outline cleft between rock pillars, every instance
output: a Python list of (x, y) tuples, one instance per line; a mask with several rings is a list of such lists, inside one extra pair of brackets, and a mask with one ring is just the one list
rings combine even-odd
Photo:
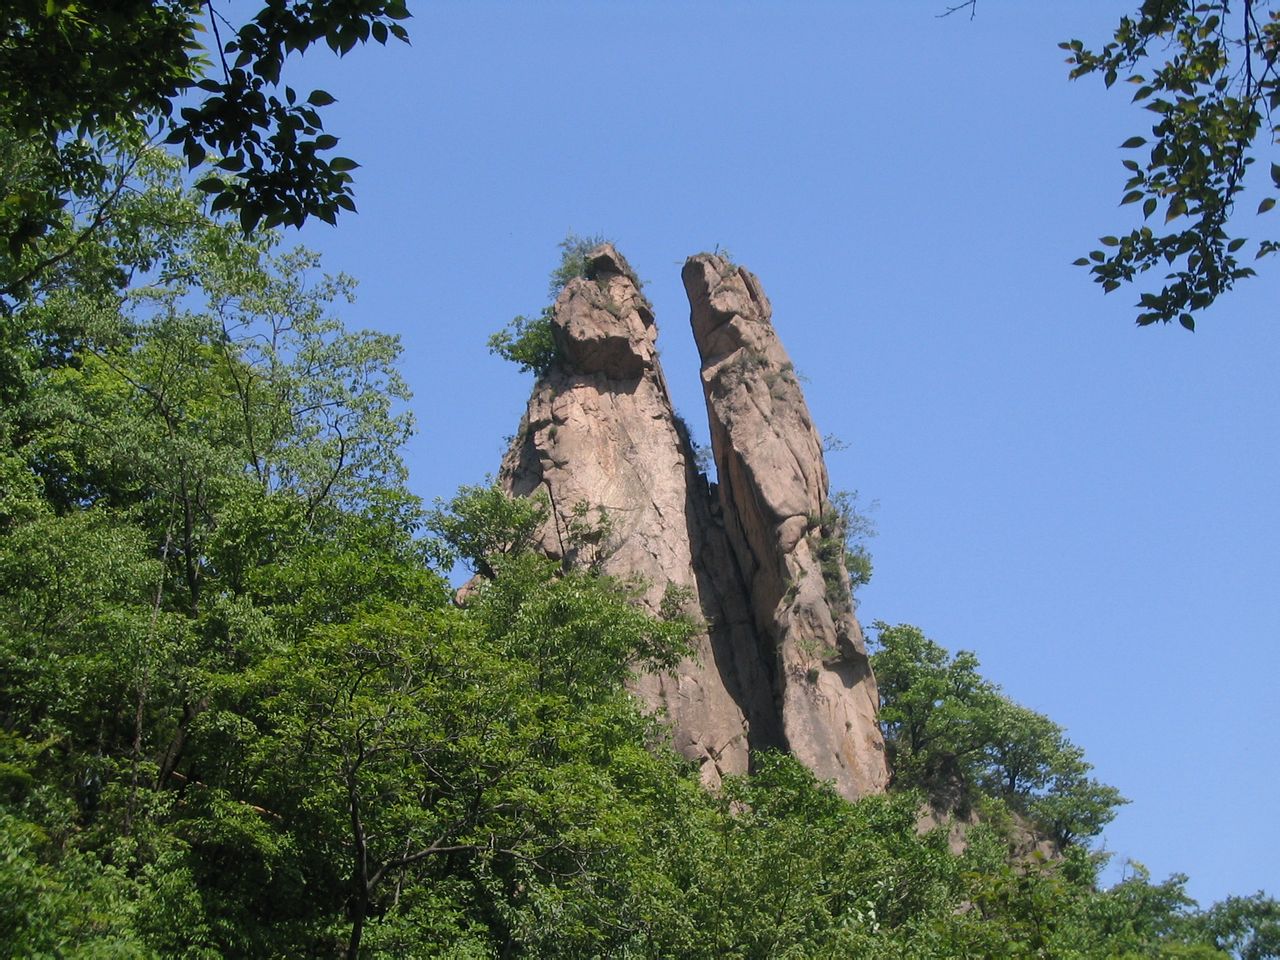
[(607, 243), (588, 254), (585, 276), (571, 280), (558, 296), (551, 321), (559, 355), (534, 386), (525, 417), (501, 467), (500, 482), (513, 495), (545, 494), (551, 510), (538, 539), (545, 554), (647, 584), (640, 601), (654, 613), (676, 599), (703, 623), (692, 652), (671, 674), (640, 673), (630, 687), (648, 708), (666, 715), (677, 751), (700, 764), (703, 782), (714, 788), (724, 776), (749, 772), (753, 754), (766, 748), (789, 751), (849, 799), (885, 789), (887, 770), (876, 715), (878, 697), (859, 625), (851, 607), (842, 550), (831, 550), (835, 530), (820, 442), (789, 360), (770, 323), (771, 309), (756, 276), (715, 255), (697, 255), (683, 267), (719, 482), (712, 485), (698, 470), (687, 429), (674, 412), (657, 354), (655, 318), (626, 260)]

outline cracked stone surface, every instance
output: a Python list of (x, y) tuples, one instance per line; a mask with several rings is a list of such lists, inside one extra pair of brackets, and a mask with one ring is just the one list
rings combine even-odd
[[(877, 697), (858, 624), (851, 608), (826, 601), (833, 574), (848, 593), (844, 567), (823, 572), (816, 553), (828, 494), (820, 443), (788, 360), (771, 327), (769, 304), (753, 275), (709, 254), (689, 259), (685, 271), (720, 484), (711, 484), (698, 472), (687, 429), (675, 415), (657, 356), (655, 318), (624, 258), (608, 244), (589, 255), (586, 276), (570, 281), (556, 300), (552, 321), (560, 357), (535, 384), (524, 419), (500, 470), (500, 482), (514, 496), (544, 492), (552, 509), (539, 541), (546, 554), (620, 577), (639, 576), (647, 586), (640, 601), (656, 614), (672, 585), (685, 591), (691, 612), (703, 622), (693, 653), (670, 674), (640, 674), (632, 692), (670, 721), (675, 748), (701, 765), (703, 781), (714, 788), (724, 775), (747, 772), (753, 752), (768, 748), (789, 750), (849, 798), (884, 789), (887, 777), (875, 713)], [(584, 517), (604, 535), (584, 540), (570, 532)]]
[(774, 695), (787, 748), (820, 778), (832, 780), (847, 797), (884, 790), (887, 778), (883, 741), (876, 720), (879, 697), (852, 602), (821, 446), (793, 366), (771, 323), (772, 308), (756, 276), (719, 256), (704, 254), (688, 259), (682, 273), (691, 308), (691, 324), (702, 362), (701, 376), (719, 482), (717, 491), (728, 537), (747, 589), (753, 622), (764, 650), (773, 656)]

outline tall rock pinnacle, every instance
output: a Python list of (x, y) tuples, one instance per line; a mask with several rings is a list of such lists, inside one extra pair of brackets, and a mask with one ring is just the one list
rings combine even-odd
[(749, 630), (746, 607), (719, 609), (714, 585), (707, 581), (706, 565), (714, 555), (733, 565), (727, 540), (706, 545), (703, 530), (710, 529), (705, 484), (696, 471), (687, 434), (676, 420), (655, 349), (656, 331), (650, 309), (623, 257), (607, 245), (592, 252), (585, 277), (571, 280), (556, 301), (553, 323), (560, 358), (536, 383), (524, 421), (499, 475), (503, 484), (514, 495), (547, 494), (551, 510), (540, 544), (548, 555), (594, 566), (607, 574), (642, 577), (648, 586), (642, 600), (653, 613), (659, 612), (664, 597), (684, 595), (692, 613), (718, 625), (715, 639), (709, 629), (696, 638), (694, 654), (671, 675), (643, 675), (634, 682), (634, 690), (650, 708), (664, 711), (672, 724), (677, 750), (701, 764), (704, 781), (714, 786), (722, 775), (748, 771), (748, 724), (730, 651), (719, 635), (731, 636), (735, 623)]
[(700, 763), (704, 782), (714, 786), (725, 775), (747, 772), (753, 750), (788, 749), (848, 798), (882, 790), (887, 777), (875, 714), (876, 694), (858, 625), (850, 607), (841, 550), (830, 551), (834, 531), (820, 446), (787, 358), (769, 323), (770, 310), (755, 278), (710, 255), (691, 259), (685, 268), (721, 485), (718, 490), (698, 472), (687, 430), (673, 410), (657, 355), (653, 314), (624, 258), (607, 243), (588, 255), (586, 275), (569, 282), (556, 301), (552, 321), (559, 357), (536, 383), (523, 422), (499, 473), (502, 484), (514, 496), (545, 492), (551, 508), (539, 545), (548, 555), (646, 583), (641, 601), (655, 613), (676, 601), (703, 622), (692, 653), (673, 673), (637, 676), (631, 688), (649, 708), (666, 714), (677, 750)]
[(846, 795), (883, 790), (887, 779), (882, 740), (876, 720), (878, 696), (860, 627), (853, 612), (839, 514), (830, 502), (823, 451), (792, 365), (771, 324), (771, 307), (756, 276), (718, 256), (705, 254), (687, 260), (682, 275), (691, 306), (691, 323), (702, 362), (702, 378), (724, 522), (747, 589), (755, 627), (775, 661), (774, 693), (789, 750), (820, 778), (833, 780)]

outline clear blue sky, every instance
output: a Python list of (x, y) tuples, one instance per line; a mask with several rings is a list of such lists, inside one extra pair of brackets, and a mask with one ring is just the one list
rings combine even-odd
[(413, 489), (431, 499), (493, 471), (522, 411), (531, 381), (485, 351), (485, 338), (516, 314), (539, 310), (558, 241), (569, 231), (610, 235), (648, 282), (676, 404), (698, 429), (703, 410), (679, 269), (686, 255), (719, 245), (761, 276), (819, 426), (850, 444), (828, 459), (834, 484), (878, 502), (874, 581), (862, 592), (861, 618), (915, 623), (949, 649), (971, 648), (1009, 695), (1065, 725), (1105, 779), (1133, 800), (1105, 835), (1106, 849), (1147, 864), (1157, 878), (1182, 870), (1202, 901), (1263, 888), (1280, 894), (1280, 833), (1273, 822), (1280, 777), (1277, 616), (1280, 548), (1280, 329), (1274, 321), (1280, 262), (1200, 319), (1199, 332), (1134, 328), (1129, 290), (1104, 297), (1072, 260), (1127, 224), (1118, 144), (1148, 123), (1123, 92), (1068, 81), (1058, 40), (1101, 41), (1133, 2), (1036, 3), (981, 0), (977, 18), (936, 19), (944, 0), (877, 2), (487, 2), (416, 3), (412, 46), (306, 57), (290, 79), (337, 95), (328, 125), (358, 161), (358, 215), (304, 232), (304, 240), (362, 283), (349, 323), (401, 333), (420, 431), (409, 454)]

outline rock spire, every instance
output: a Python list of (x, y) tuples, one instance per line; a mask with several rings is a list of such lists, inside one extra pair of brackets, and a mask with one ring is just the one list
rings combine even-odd
[(693, 652), (672, 674), (643, 674), (631, 686), (647, 706), (667, 715), (677, 750), (700, 764), (705, 783), (748, 771), (754, 750), (787, 749), (848, 798), (882, 790), (888, 777), (876, 717), (877, 692), (849, 595), (837, 512), (832, 508), (820, 443), (789, 360), (770, 323), (771, 309), (755, 276), (715, 255), (691, 257), (683, 272), (698, 349), (719, 484), (710, 484), (698, 470), (687, 429), (674, 412), (657, 355), (654, 315), (625, 259), (608, 243), (587, 255), (585, 276), (570, 280), (555, 303), (551, 321), (559, 355), (535, 385), (525, 417), (499, 472), (502, 485), (515, 496), (545, 492), (551, 509), (539, 543), (545, 553), (622, 577), (638, 577), (647, 585), (641, 601), (654, 612), (679, 603), (704, 623)]

